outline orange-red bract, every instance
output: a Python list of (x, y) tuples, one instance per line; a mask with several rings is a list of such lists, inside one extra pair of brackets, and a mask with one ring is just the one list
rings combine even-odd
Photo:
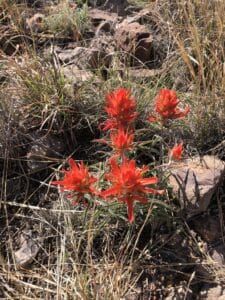
[(69, 160), (70, 169), (69, 171), (63, 170), (63, 172), (65, 175), (63, 179), (64, 180), (54, 181), (53, 180), (52, 184), (61, 186), (61, 190), (65, 190), (75, 192), (79, 194), (89, 193), (93, 193), (96, 194), (97, 192), (92, 186), (92, 184), (96, 182), (98, 180), (90, 174), (87, 167), (84, 166), (84, 162), (82, 160), (80, 165), (76, 164), (76, 162), (72, 159)]
[(118, 129), (120, 130), (115, 130), (110, 132), (110, 140), (112, 141), (107, 141), (103, 139), (100, 139), (96, 141), (102, 142), (106, 144), (111, 147), (115, 151), (116, 155), (122, 156), (127, 151), (132, 150), (134, 144), (133, 142), (134, 138), (134, 134), (132, 133), (126, 132), (122, 129)]
[[(163, 122), (168, 119), (177, 119), (186, 116), (190, 111), (189, 107), (182, 111), (176, 106), (180, 103), (175, 91), (168, 89), (161, 89), (158, 94), (156, 98), (155, 108), (156, 112), (160, 114), (161, 117)], [(148, 119), (151, 123), (156, 121), (156, 117), (151, 115), (150, 115)]]
[(107, 101), (107, 106), (104, 107), (104, 109), (107, 113), (109, 117), (104, 123), (100, 124), (103, 130), (116, 129), (122, 128), (125, 130), (131, 128), (133, 125), (133, 123), (137, 116), (137, 112), (135, 112), (136, 105), (135, 100), (130, 97), (130, 91), (124, 88), (119, 88), (114, 91), (110, 93), (105, 96)]
[(116, 154), (120, 155), (124, 154), (124, 152), (128, 150), (132, 150), (132, 146), (134, 138), (134, 135), (135, 134), (126, 132), (122, 129), (120, 129), (116, 132), (112, 132), (110, 133), (110, 137), (112, 144), (112, 146), (115, 150)]
[(110, 159), (111, 171), (105, 177), (112, 183), (112, 187), (100, 193), (102, 197), (117, 197), (120, 202), (127, 204), (128, 208), (128, 219), (131, 224), (134, 220), (134, 201), (138, 201), (143, 203), (147, 203), (146, 193), (162, 194), (164, 191), (151, 188), (147, 187), (148, 185), (155, 184), (159, 181), (157, 177), (143, 178), (144, 173), (150, 169), (146, 166), (142, 168), (137, 168), (135, 160), (129, 160), (125, 157), (120, 165), (117, 164), (115, 158)]
[(183, 144), (181, 143), (182, 144), (178, 144), (173, 147), (170, 151), (170, 155), (172, 159), (179, 160), (181, 160), (182, 155), (184, 150), (183, 148)]

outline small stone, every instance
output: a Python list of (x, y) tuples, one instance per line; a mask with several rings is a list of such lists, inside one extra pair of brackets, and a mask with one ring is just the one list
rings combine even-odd
[(32, 236), (32, 232), (30, 230), (27, 232), (22, 232), (22, 233), (20, 237), (20, 249), (18, 250), (14, 253), (15, 259), (16, 262), (19, 267), (27, 267), (33, 260), (36, 256), (38, 252), (40, 249), (40, 245), (36, 242)]

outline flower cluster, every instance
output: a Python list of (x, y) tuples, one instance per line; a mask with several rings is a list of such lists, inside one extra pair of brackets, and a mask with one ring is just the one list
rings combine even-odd
[(182, 156), (184, 150), (183, 147), (183, 143), (179, 144), (178, 144), (173, 147), (170, 151), (170, 158), (174, 159), (175, 160), (180, 160)]
[(77, 165), (75, 161), (71, 158), (68, 162), (70, 167), (70, 171), (62, 170), (65, 175), (63, 180), (53, 181), (52, 182), (53, 185), (59, 185), (61, 188), (61, 190), (72, 191), (73, 193), (77, 193), (77, 202), (81, 199), (84, 194), (96, 194), (98, 193), (96, 189), (92, 186), (97, 180), (97, 178), (96, 178), (89, 173), (88, 168), (84, 166), (84, 162), (82, 160), (80, 165)]
[(176, 119), (181, 118), (185, 116), (189, 113), (190, 109), (188, 108), (187, 108), (183, 111), (182, 111), (177, 107), (180, 102), (177, 96), (175, 91), (167, 89), (161, 89), (157, 97), (156, 98), (155, 107), (155, 111), (158, 113), (160, 117), (158, 119), (155, 115), (150, 115), (148, 119), (150, 122), (161, 121), (164, 125), (168, 119)]
[(108, 141), (104, 139), (99, 139), (96, 141), (104, 143), (111, 147), (115, 152), (116, 155), (121, 156), (125, 155), (126, 151), (131, 151), (134, 145), (133, 140), (134, 142), (134, 134), (131, 132), (130, 134), (129, 131), (124, 131), (124, 129), (121, 129), (120, 127), (120, 129), (112, 131), (111, 130), (110, 137), (110, 141)]
[[(157, 194), (161, 195), (164, 191), (153, 188), (148, 186), (157, 184), (160, 180), (156, 177), (144, 177), (145, 173), (150, 169), (146, 166), (139, 168), (136, 164), (134, 158), (129, 160), (128, 155), (132, 150), (136, 143), (134, 142), (135, 134), (135, 128), (134, 124), (138, 114), (135, 110), (136, 106), (135, 99), (131, 98), (131, 94), (129, 90), (123, 88), (119, 88), (114, 91), (106, 95), (106, 105), (104, 109), (108, 115), (106, 121), (100, 124), (100, 128), (104, 131), (108, 132), (108, 139), (99, 139), (98, 142), (103, 142), (112, 148), (113, 154), (108, 161), (109, 171), (105, 175), (105, 179), (109, 182), (110, 187), (102, 191), (98, 191), (92, 186), (97, 182), (97, 178), (90, 174), (88, 168), (84, 166), (83, 160), (79, 165), (72, 159), (69, 160), (70, 171), (63, 170), (64, 176), (63, 180), (53, 181), (52, 184), (60, 186), (62, 190), (67, 190), (73, 193), (73, 196), (76, 196), (77, 202), (84, 198), (85, 194), (89, 194), (101, 197), (106, 201), (115, 199), (127, 205), (128, 213), (128, 219), (131, 224), (134, 220), (134, 202), (138, 201), (145, 204), (148, 203), (148, 194)], [(153, 117), (148, 117), (150, 122), (160, 120), (164, 126), (166, 120), (171, 119), (175, 119), (183, 117), (189, 112), (189, 107), (182, 112), (177, 106), (180, 101), (178, 100), (175, 92), (168, 89), (160, 90), (159, 94), (156, 98), (155, 111), (160, 115), (160, 119)], [(183, 152), (183, 145), (179, 144), (174, 146), (170, 151), (170, 159), (180, 160)]]
[(128, 210), (128, 216), (129, 222), (134, 222), (134, 213), (133, 208), (135, 200), (146, 204), (148, 202), (147, 200), (146, 193), (162, 194), (164, 192), (161, 190), (157, 190), (146, 186), (158, 183), (158, 177), (143, 178), (144, 173), (150, 169), (146, 166), (140, 169), (136, 167), (136, 162), (133, 160), (128, 160), (125, 156), (121, 164), (117, 164), (115, 158), (110, 160), (111, 170), (106, 176), (106, 177), (112, 185), (112, 187), (102, 192), (101, 195), (104, 197), (117, 197), (118, 200), (127, 204)]
[(107, 106), (104, 107), (104, 109), (107, 113), (109, 117), (108, 118), (104, 123), (100, 124), (100, 128), (102, 127), (103, 130), (117, 129), (121, 129), (125, 130), (130, 129), (133, 125), (134, 121), (138, 115), (135, 111), (136, 106), (135, 101), (135, 99), (130, 98), (130, 91), (127, 90), (123, 88), (120, 88), (106, 95), (105, 97), (107, 101)]

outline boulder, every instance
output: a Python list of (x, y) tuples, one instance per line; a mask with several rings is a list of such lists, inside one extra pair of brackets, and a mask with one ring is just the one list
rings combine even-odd
[(140, 24), (136, 22), (131, 23), (130, 24), (128, 20), (124, 20), (115, 30), (114, 38), (118, 49), (123, 50), (126, 55), (131, 56), (136, 58), (135, 64), (146, 64), (153, 59), (153, 37), (151, 33), (146, 26)]
[(177, 197), (180, 202), (181, 208), (184, 209), (188, 217), (201, 213), (206, 211), (210, 203), (213, 194), (218, 186), (221, 182), (224, 176), (225, 171), (225, 167), (224, 162), (214, 156), (207, 155), (202, 157), (197, 157), (186, 159), (182, 161), (172, 163), (169, 168), (170, 174), (169, 179), (169, 183)]

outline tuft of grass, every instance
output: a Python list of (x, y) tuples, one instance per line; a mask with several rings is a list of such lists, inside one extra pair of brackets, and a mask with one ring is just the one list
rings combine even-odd
[(182, 98), (187, 100), (190, 103), (191, 113), (189, 117), (189, 127), (190, 137), (187, 137), (189, 142), (200, 150), (205, 150), (220, 142), (224, 138), (225, 130), (224, 124), (225, 118), (225, 104), (224, 100), (225, 92), (225, 81), (224, 72), (225, 52), (224, 48), (225, 32), (225, 20), (223, 12), (225, 8), (225, 3), (220, 1), (174, 1), (172, 2), (158, 1), (158, 10), (161, 16), (169, 25), (171, 35), (171, 39), (175, 42), (173, 50), (173, 57), (176, 58), (172, 64), (169, 72), (174, 79), (175, 87), (180, 93)]
[(85, 3), (80, 7), (76, 7), (76, 5), (70, 4), (67, 2), (63, 2), (57, 6), (52, 13), (51, 13), (46, 17), (45, 21), (47, 29), (52, 33), (54, 33), (56, 36), (73, 37), (76, 39), (80, 39), (80, 35), (82, 35), (90, 26), (88, 14), (88, 8)]

